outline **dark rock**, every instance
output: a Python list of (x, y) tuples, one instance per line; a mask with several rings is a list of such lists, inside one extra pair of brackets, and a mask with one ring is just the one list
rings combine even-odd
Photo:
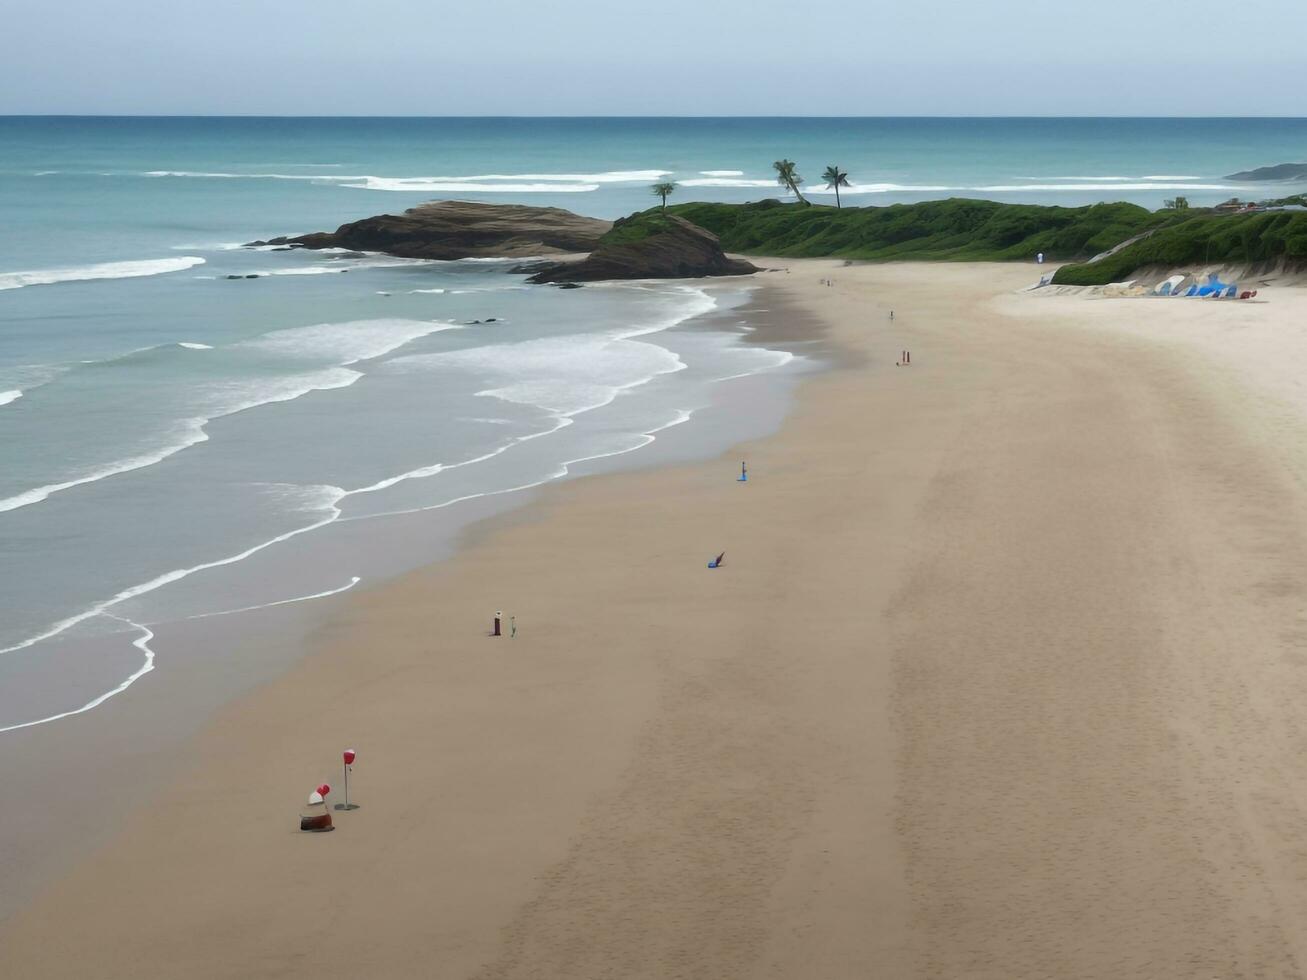
[(574, 282), (562, 282), (557, 284), (558, 289), (576, 289), (583, 288), (582, 284)]
[(613, 230), (588, 257), (581, 261), (549, 265), (530, 276), (529, 281), (535, 283), (559, 283), (561, 288), (573, 288), (582, 281), (748, 275), (759, 271), (750, 262), (729, 257), (722, 251), (718, 238), (710, 232), (675, 215), (643, 214), (615, 223)]
[(514, 257), (591, 251), (612, 223), (582, 216), (557, 208), (450, 201), (424, 203), (399, 215), (380, 215), (341, 225), (334, 233), (321, 232), (291, 238), (281, 237), (248, 245), (280, 245), (312, 249), (341, 248), (384, 253), (405, 257), (448, 260), (470, 257)]

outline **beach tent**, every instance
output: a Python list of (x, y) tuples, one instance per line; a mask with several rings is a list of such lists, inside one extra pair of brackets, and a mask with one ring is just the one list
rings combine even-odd
[(1173, 275), (1160, 283), (1155, 287), (1154, 294), (1161, 296), (1168, 296), (1177, 290), (1186, 278), (1184, 275)]
[(1186, 290), (1184, 294), (1185, 296), (1190, 297), (1197, 295), (1200, 287), (1195, 283)]
[(1235, 298), (1238, 294), (1238, 288), (1236, 284), (1232, 284), (1227, 286), (1223, 293), (1223, 298)]

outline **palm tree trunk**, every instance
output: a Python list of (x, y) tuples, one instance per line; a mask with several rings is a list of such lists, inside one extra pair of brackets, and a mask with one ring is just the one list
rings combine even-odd
[(835, 191), (837, 199), (837, 209), (842, 209), (842, 206), (840, 198), (839, 186), (838, 181), (835, 185)]
[(790, 188), (795, 195), (798, 201), (806, 205), (808, 203), (802, 194), (797, 184), (795, 183), (789, 183)]

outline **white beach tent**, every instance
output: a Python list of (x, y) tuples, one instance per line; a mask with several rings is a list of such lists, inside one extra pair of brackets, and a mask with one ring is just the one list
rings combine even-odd
[(1154, 290), (1154, 295), (1165, 296), (1172, 295), (1187, 277), (1182, 275), (1174, 275), (1159, 283)]

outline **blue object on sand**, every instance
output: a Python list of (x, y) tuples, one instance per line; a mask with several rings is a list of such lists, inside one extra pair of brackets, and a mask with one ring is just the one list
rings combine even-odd
[(748, 477), (746, 464), (742, 462), (741, 475), (737, 478), (737, 482), (747, 482)]
[(714, 559), (708, 563), (708, 568), (713, 569), (720, 567), (724, 559), (725, 552), (722, 552)]

